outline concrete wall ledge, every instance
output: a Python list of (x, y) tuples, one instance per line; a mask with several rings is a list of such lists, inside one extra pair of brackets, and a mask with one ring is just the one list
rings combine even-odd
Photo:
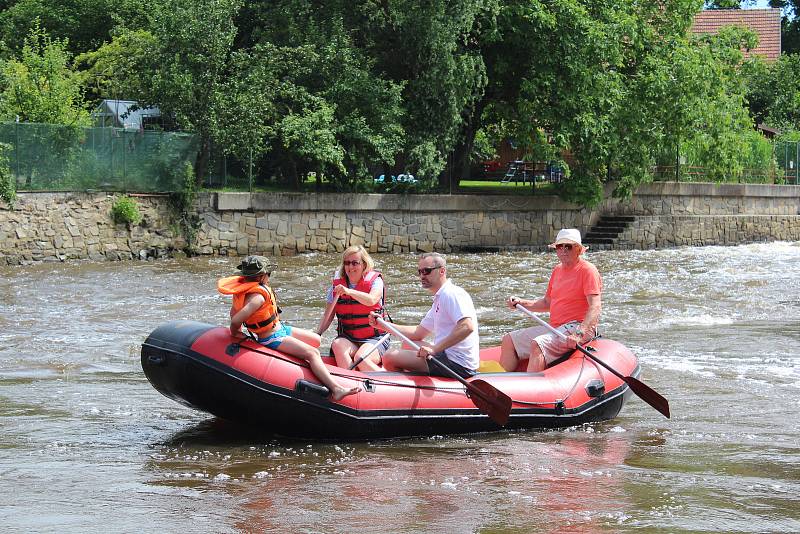
[(800, 186), (790, 185), (752, 184), (723, 183), (719, 184), (711, 183), (672, 182), (654, 182), (640, 185), (636, 191), (635, 196), (689, 196), (746, 197), (793, 198), (800, 198)]
[(453, 212), (500, 212), (558, 210), (581, 210), (580, 206), (566, 202), (553, 195), (529, 196), (493, 195), (389, 194), (308, 193), (249, 193), (217, 192), (212, 205), (219, 211), (340, 211), (345, 212), (362, 211)]

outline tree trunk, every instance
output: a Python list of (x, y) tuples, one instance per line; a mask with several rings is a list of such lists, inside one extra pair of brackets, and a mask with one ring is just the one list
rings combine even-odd
[[(480, 127), (482, 113), (485, 106), (485, 98), (479, 101), (468, 118), (463, 131), (463, 140), (455, 146), (452, 159), (448, 164), (448, 168), (445, 173), (445, 180), (451, 176), (454, 181), (453, 186), (457, 188), (461, 180), (471, 180), (471, 160), (475, 137), (476, 133)], [(440, 185), (450, 186), (448, 184), (443, 184), (440, 178)]]
[(289, 158), (286, 165), (287, 175), (288, 173), (287, 180), (288, 184), (293, 186), (294, 190), (297, 190), (299, 182), (298, 175), (298, 169), (295, 161), (293, 158)]
[(197, 157), (195, 168), (195, 177), (197, 186), (202, 187), (204, 179), (208, 170), (208, 167), (210, 159), (210, 141), (207, 136), (201, 135), (200, 146)]

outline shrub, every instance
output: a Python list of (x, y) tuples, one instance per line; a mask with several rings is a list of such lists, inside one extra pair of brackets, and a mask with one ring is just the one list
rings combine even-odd
[(127, 196), (121, 196), (116, 199), (113, 204), (111, 210), (111, 215), (114, 222), (118, 224), (123, 223), (130, 225), (137, 225), (142, 219), (137, 202), (133, 199)]
[(5, 153), (10, 148), (8, 144), (0, 143), (0, 200), (4, 201), (9, 207), (13, 208), (16, 198), (16, 182), (8, 165), (8, 161)]

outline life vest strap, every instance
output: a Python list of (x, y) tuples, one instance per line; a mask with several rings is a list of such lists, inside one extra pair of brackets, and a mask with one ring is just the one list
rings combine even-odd
[(369, 317), (369, 314), (337, 314), (338, 319), (343, 319), (347, 320), (356, 319), (366, 318)]
[(263, 321), (256, 323), (245, 323), (248, 329), (258, 329), (263, 328), (271, 324), (275, 321), (279, 314), (274, 314)]

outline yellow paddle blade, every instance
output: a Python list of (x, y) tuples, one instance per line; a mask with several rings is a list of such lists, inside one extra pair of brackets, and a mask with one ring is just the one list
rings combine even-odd
[(497, 361), (491, 360), (486, 360), (484, 361), (480, 361), (478, 371), (480, 373), (486, 373), (505, 372), (505, 369)]

